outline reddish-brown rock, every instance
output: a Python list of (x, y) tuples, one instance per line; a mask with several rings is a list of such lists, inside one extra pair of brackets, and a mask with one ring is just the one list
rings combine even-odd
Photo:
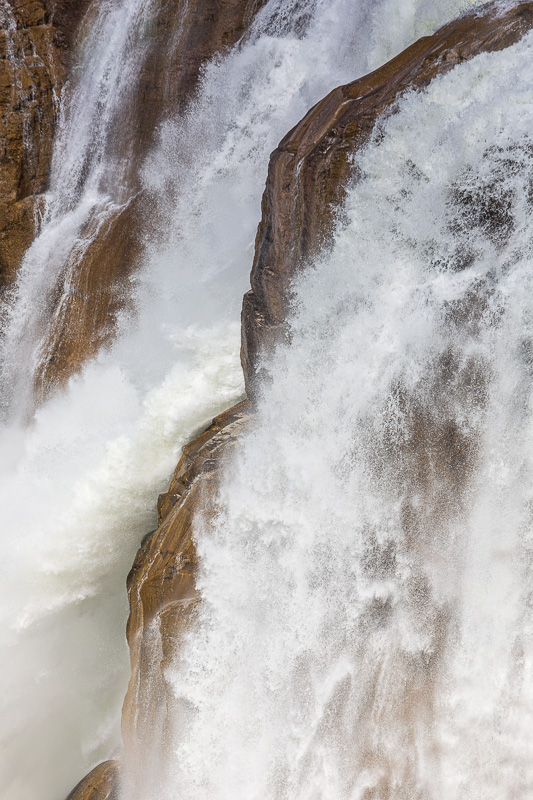
[(281, 142), (271, 156), (251, 276), (252, 289), (244, 297), (242, 319), (242, 361), (248, 394), (252, 398), (256, 387), (260, 353), (273, 345), (283, 333), (292, 280), (295, 274), (329, 242), (335, 212), (342, 203), (349, 176), (357, 176), (357, 152), (369, 139), (378, 117), (393, 110), (395, 101), (408, 89), (424, 89), (434, 77), (483, 52), (501, 50), (517, 42), (533, 25), (533, 3), (527, 2), (500, 14), (494, 6), (470, 13), (442, 27), (434, 34), (419, 40), (385, 65), (367, 76), (335, 89), (308, 112), (302, 120)]
[(81, 781), (69, 794), (66, 800), (119, 800), (118, 782), (120, 769), (118, 761), (111, 760), (102, 763), (97, 766), (86, 776)]
[[(125, 199), (125, 206), (101, 228), (83, 253), (74, 252), (51, 291), (48, 317), (50, 325), (40, 372), (37, 377), (38, 395), (44, 396), (52, 385), (64, 383), (83, 363), (114, 337), (117, 310), (129, 299), (125, 278), (136, 271), (142, 244), (149, 235), (153, 222), (150, 203), (143, 199), (140, 176), (145, 157), (154, 145), (157, 128), (162, 121), (187, 104), (197, 85), (202, 67), (210, 58), (235, 44), (247, 29), (266, 0), (227, 0), (219, 2), (201, 0), (185, 3), (180, 0), (159, 0), (157, 11), (152, 21), (144, 58), (140, 62), (132, 97), (115, 120), (109, 138), (113, 143), (115, 158), (128, 160), (129, 167), (121, 190)], [(63, 282), (65, 273), (68, 277), (69, 294), (64, 293)], [(97, 225), (92, 219), (88, 221), (86, 228)], [(90, 11), (82, 29), (90, 23)]]
[[(246, 429), (250, 419), (248, 403), (243, 402), (215, 418), (211, 426), (183, 449), (183, 455), (176, 469), (168, 491), (159, 498), (159, 527), (145, 538), (128, 577), (130, 609), (127, 631), (132, 671), (131, 678), (123, 709), (123, 733), (127, 762), (134, 763), (140, 757), (153, 722), (152, 713), (159, 708), (166, 708), (169, 701), (163, 672), (181, 632), (189, 625), (199, 598), (195, 583), (197, 560), (194, 539), (194, 522), (201, 517), (205, 522), (216, 509), (217, 492), (220, 473), (237, 446), (239, 438)], [(154, 645), (160, 657), (154, 659)]]
[(37, 232), (42, 201), (36, 196), (45, 190), (48, 179), (58, 107), (59, 97), (68, 67), (71, 49), (78, 24), (88, 0), (76, 0), (72, 2), (48, 0), (4, 0), (0, 9), (1, 28), (0, 33), (0, 179), (0, 291), (12, 282), (25, 252)]
[(120, 121), (121, 130), (130, 130), (134, 139), (129, 143), (132, 154), (132, 173), (129, 180), (138, 189), (138, 167), (154, 142), (154, 133), (161, 121), (185, 106), (197, 86), (202, 67), (215, 55), (234, 45), (249, 27), (259, 9), (265, 4), (266, 0), (195, 0), (186, 4), (181, 0), (159, 0), (159, 6), (150, 28), (150, 45), (138, 78), (138, 86), (133, 101)]
[[(90, 218), (82, 235), (89, 244), (81, 253), (78, 247), (50, 289), (47, 315), (49, 334), (43, 348), (42, 368), (36, 377), (38, 397), (46, 394), (50, 387), (64, 381), (114, 336), (117, 310), (130, 299), (125, 280), (138, 266), (140, 249), (151, 224), (148, 204), (141, 211), (139, 171), (154, 142), (156, 129), (163, 119), (187, 103), (196, 87), (203, 64), (215, 54), (236, 43), (266, 0), (233, 0), (184, 3), (180, 0), (160, 0), (149, 33), (149, 38), (130, 102), (122, 109), (110, 134), (118, 159), (126, 156), (130, 169), (125, 178), (123, 207), (90, 238), (90, 228), (97, 224)], [(0, 292), (12, 283), (25, 253), (39, 229), (42, 194), (47, 187), (60, 94), (69, 67), (75, 41), (85, 38), (98, 4), (93, 4), (80, 25), (89, 0), (3, 0), (5, 17), (0, 34), (0, 108), (3, 127), (0, 131)], [(67, 273), (69, 291), (65, 292), (63, 282)]]
[(41, 399), (45, 397), (49, 387), (57, 382), (58, 378), (66, 378), (77, 371), (87, 358), (94, 356), (113, 337), (118, 314), (130, 301), (130, 289), (129, 276), (140, 260), (141, 244), (138, 234), (139, 220), (143, 219), (143, 195), (139, 193), (101, 225), (95, 236), (90, 229), (98, 223), (91, 217), (80, 234), (88, 244), (79, 260), (79, 252), (71, 253), (61, 280), (69, 283), (68, 292), (62, 286), (51, 304), (54, 314), (54, 324), (50, 330), (35, 387), (36, 396)]

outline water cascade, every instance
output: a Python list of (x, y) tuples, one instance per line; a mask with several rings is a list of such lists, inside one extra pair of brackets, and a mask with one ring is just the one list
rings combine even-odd
[(528, 797), (533, 789), (530, 737), (533, 730), (532, 527), (532, 255), (533, 109), (530, 74), (532, 34), (506, 51), (481, 55), (433, 81), (425, 92), (405, 95), (396, 114), (381, 123), (357, 163), (363, 177), (349, 191), (332, 249), (298, 280), (290, 323), (290, 345), (280, 345), (268, 364), (273, 381), (262, 390), (257, 423), (228, 469), (220, 492), (218, 521), (196, 528), (202, 600), (198, 622), (181, 645), (166, 676), (173, 689), (175, 726), (165, 780), (152, 774), (153, 797), (355, 800)]
[[(2, 463), (0, 476), (4, 550), (1, 568), (0, 644), (3, 664), (1, 789), (6, 800), (61, 797), (89, 767), (118, 747), (119, 712), (129, 669), (123, 635), (127, 610), (123, 583), (141, 536), (154, 525), (156, 494), (165, 486), (181, 446), (217, 412), (231, 405), (244, 393), (239, 362), (239, 306), (247, 283), (269, 153), (306, 110), (332, 87), (368, 72), (414, 39), (454, 16), (464, 4), (454, 0), (415, 3), (409, 9), (390, 0), (366, 4), (358, 0), (270, 0), (257, 14), (241, 44), (206, 66), (197, 94), (185, 109), (170, 111), (157, 133), (157, 142), (132, 178), (129, 166), (133, 146), (129, 128), (120, 124), (136, 90), (136, 76), (147, 55), (156, 2), (94, 2), (82, 26), (81, 53), (63, 96), (42, 230), (26, 255), (2, 323)], [(377, 285), (388, 285), (389, 277), (369, 269), (348, 270), (359, 255), (347, 256), (356, 228), (340, 231), (331, 271), (340, 270), (339, 281), (365, 275), (370, 282), (341, 297), (331, 278), (325, 291), (318, 266), (312, 281), (302, 288), (301, 311), (294, 321), (296, 342), (315, 339), (315, 358), (281, 353), (263, 426), (246, 447), (251, 481), (262, 482), (253, 453), (254, 446), (266, 447), (263, 523), (256, 520), (247, 504), (256, 501), (247, 482), (227, 486), (231, 514), (215, 541), (202, 540), (207, 632), (186, 657), (225, 699), (215, 715), (229, 713), (229, 695), (256, 690), (250, 685), (219, 685), (222, 665), (244, 655), (223, 648), (219, 668), (201, 670), (202, 645), (220, 647), (232, 614), (232, 624), (250, 625), (258, 601), (284, 620), (286, 636), (301, 624), (301, 653), (270, 651), (277, 665), (253, 660), (266, 652), (256, 640), (249, 652), (251, 676), (255, 668), (269, 673), (264, 688), (276, 696), (265, 738), (244, 736), (252, 721), (243, 717), (234, 734), (244, 749), (258, 746), (244, 771), (233, 766), (202, 727), (210, 712), (209, 686), (175, 678), (190, 703), (205, 705), (187, 737), (214, 748), (220, 777), (242, 772), (240, 793), (264, 791), (273, 796), (272, 775), (282, 787), (294, 786), (294, 796), (310, 796), (293, 775), (267, 755), (277, 746), (301, 748), (311, 767), (306, 780), (321, 780), (312, 746), (298, 743), (298, 714), (315, 714), (317, 729), (325, 725), (317, 707), (296, 709), (278, 694), (300, 675), (326, 692), (328, 675), (349, 693), (349, 678), (335, 677), (349, 648), (333, 635), (322, 665), (313, 658), (329, 629), (340, 632), (344, 628), (336, 614), (350, 589), (351, 572), (345, 580), (334, 578), (336, 567), (364, 571), (358, 547), (390, 551), (390, 570), (382, 580), (382, 601), (368, 600), (369, 613), (346, 606), (345, 636), (353, 639), (371, 612), (384, 619), (410, 597), (407, 583), (401, 583), (396, 563), (408, 569), (409, 548), (397, 539), (393, 510), (402, 507), (402, 477), (394, 467), (397, 500), (385, 496), (386, 479), (377, 454), (371, 464), (372, 428), (378, 428), (379, 413), (390, 414), (390, 441), (380, 441), (381, 455), (396, 446), (403, 406), (416, 401), (416, 377), (433, 357), (435, 392), (439, 385), (438, 302), (423, 331), (401, 328), (399, 323), (395, 353), (416, 353), (410, 366), (387, 351), (389, 334), (371, 327), (369, 307), (377, 302)], [(58, 392), (38, 382), (43, 363), (50, 363), (54, 326), (62, 326), (63, 310), (83, 300), (74, 289), (77, 263), (110, 218), (138, 196), (151, 223), (137, 271), (124, 290), (130, 303), (116, 321), (117, 336)], [(364, 190), (381, 199), (390, 213), (390, 236), (382, 235), (380, 248), (404, 248), (419, 265), (423, 249), (434, 251), (436, 291), (466, 291), (471, 272), (452, 273), (441, 265), (448, 253), (437, 239), (437, 222), (421, 244), (410, 227), (416, 224), (405, 199), (399, 219), (393, 221), (393, 188), (368, 180), (350, 200), (364, 208)], [(483, 419), (491, 412), (489, 403), (475, 403), (467, 424), (450, 398), (447, 407), (471, 445), (467, 466), (489, 444), (483, 444)], [(215, 560), (229, 546), (233, 558), (250, 527), (259, 526), (266, 538), (255, 534), (236, 560), (237, 578), (227, 587), (227, 610), (215, 603), (221, 591)], [(283, 430), (275, 441), (286, 441), (275, 466), (268, 427), (273, 426), (282, 395), (298, 382), (307, 388), (276, 422)], [(312, 383), (332, 356), (342, 373), (341, 352), (351, 353), (347, 362), (355, 383), (328, 382), (330, 394)], [(286, 584), (281, 580), (271, 595), (265, 584), (253, 582), (286, 548)], [(387, 297), (400, 315), (400, 300), (422, 274), (407, 259), (397, 292)], [(352, 492), (369, 488), (357, 542), (342, 538), (357, 514)], [(481, 332), (471, 346), (482, 363), (478, 383), (496, 381), (495, 366), (476, 352), (486, 345)], [(455, 566), (467, 562), (452, 558), (454, 520), (441, 519), (444, 540), (450, 541), (438, 557)], [(417, 169), (399, 168), (413, 202), (423, 203)], [(329, 299), (322, 320), (305, 320), (313, 290)], [(351, 320), (355, 307), (368, 314), (344, 327), (335, 323), (335, 336), (317, 326), (343, 314)], [(472, 251), (493, 249), (503, 265), (514, 244), (492, 244), (488, 233)], [(303, 556), (303, 532), (312, 524), (294, 517), (298, 509), (313, 518), (312, 541), (317, 543)], [(190, 786), (212, 785), (190, 755)], [(420, 554), (420, 592), (435, 587), (426, 575), (430, 554)], [(280, 735), (284, 708), (294, 714), (296, 733)], [(318, 621), (310, 611), (328, 595), (329, 618)], [(406, 637), (426, 636), (405, 611)], [(291, 436), (305, 432), (308, 451), (291, 449)], [(348, 425), (354, 427), (349, 451), (336, 444)], [(268, 756), (254, 779), (251, 771), (261, 752)], [(325, 420), (325, 399), (339, 411)], [(423, 281), (414, 296), (425, 309)], [(390, 512), (386, 536), (379, 515)], [(355, 347), (364, 336), (376, 349)], [(435, 600), (435, 620), (447, 616)], [(326, 508), (334, 507), (335, 518), (326, 524)], [(304, 639), (316, 624), (317, 641)], [(248, 620), (234, 610), (248, 605)], [(393, 182), (395, 173), (383, 174), (382, 182)], [(300, 368), (283, 361), (302, 358)], [(267, 644), (274, 627), (263, 630)], [(338, 493), (326, 504), (325, 492)]]

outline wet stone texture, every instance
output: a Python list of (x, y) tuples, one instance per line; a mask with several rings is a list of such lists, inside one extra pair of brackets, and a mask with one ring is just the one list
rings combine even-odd
[(119, 765), (117, 761), (110, 760), (100, 764), (91, 771), (73, 790), (65, 800), (119, 800), (118, 791), (118, 785)]
[[(265, 0), (229, 0), (223, 3), (200, 0), (184, 3), (180, 0), (159, 0), (150, 29), (144, 33), (149, 39), (144, 59), (140, 62), (130, 99), (121, 110), (108, 137), (115, 150), (113, 157), (128, 164), (121, 191), (123, 202), (101, 227), (98, 214), (88, 219), (79, 237), (88, 244), (82, 249), (73, 248), (50, 293), (47, 317), (50, 323), (36, 386), (36, 397), (44, 398), (52, 387), (62, 384), (104, 345), (109, 344), (116, 334), (118, 313), (131, 299), (131, 277), (140, 265), (143, 243), (154, 235), (153, 229), (158, 220), (154, 202), (143, 190), (140, 176), (145, 158), (155, 145), (158, 125), (188, 103), (196, 89), (202, 68), (214, 56), (234, 45), (248, 29)], [(85, 21), (90, 25), (91, 9)]]
[(408, 89), (422, 90), (437, 75), (442, 74), (482, 52), (501, 50), (517, 42), (533, 25), (533, 3), (522, 3), (502, 14), (489, 7), (481, 13), (470, 13), (440, 28), (434, 35), (422, 38), (386, 64), (367, 76), (335, 89), (314, 107), (282, 141), (271, 156), (251, 276), (251, 291), (244, 296), (242, 318), (242, 360), (248, 395), (254, 397), (262, 353), (268, 352), (284, 333), (284, 322), (290, 299), (290, 285), (295, 273), (328, 244), (336, 215), (342, 203), (347, 182), (357, 180), (357, 152), (369, 139), (380, 116), (394, 112), (395, 101)]
[(37, 232), (42, 202), (38, 196), (47, 186), (60, 93), (68, 70), (75, 32), (88, 0), (76, 0), (72, 2), (49, 0), (1, 0), (0, 11), (0, 291), (4, 290), (13, 280), (24, 253)]
[[(130, 103), (124, 108), (110, 137), (115, 143), (117, 160), (127, 156), (129, 168), (122, 191), (125, 202), (100, 228), (97, 216), (88, 220), (80, 235), (86, 246), (74, 249), (46, 299), (47, 311), (43, 326), (48, 328), (40, 371), (36, 378), (36, 397), (45, 397), (53, 386), (63, 383), (115, 335), (117, 312), (127, 305), (132, 288), (128, 279), (138, 266), (141, 245), (151, 231), (150, 202), (142, 195), (139, 175), (145, 157), (153, 146), (158, 125), (166, 116), (185, 105), (196, 87), (203, 66), (213, 55), (233, 46), (245, 32), (266, 0), (229, 0), (225, 3), (160, 0), (150, 31), (146, 59), (141, 63)], [(47, 189), (61, 91), (99, 1), (77, 0), (0, 0), (0, 293), (12, 286), (24, 254), (39, 230), (44, 204), (42, 193)], [(67, 275), (68, 293), (63, 285)]]

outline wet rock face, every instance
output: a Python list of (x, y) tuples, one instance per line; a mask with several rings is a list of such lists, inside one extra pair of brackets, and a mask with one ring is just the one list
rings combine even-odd
[(23, 255), (37, 231), (41, 202), (36, 196), (45, 190), (47, 185), (60, 92), (67, 72), (76, 29), (88, 0), (79, 0), (58, 2), (42, 0), (0, 0), (0, 291), (12, 282)]
[(118, 787), (119, 765), (117, 761), (111, 760), (100, 764), (91, 771), (73, 790), (65, 800), (119, 800)]
[(50, 388), (78, 371), (86, 360), (96, 355), (102, 347), (114, 337), (117, 314), (131, 302), (129, 277), (140, 257), (141, 243), (138, 232), (143, 215), (144, 196), (139, 194), (104, 222), (95, 237), (90, 227), (98, 225), (98, 220), (90, 219), (80, 233), (89, 243), (79, 260), (79, 253), (71, 253), (64, 272), (74, 275), (66, 292), (63, 287), (51, 298), (49, 314), (55, 321), (50, 329), (45, 352), (35, 386), (35, 396), (41, 400), (45, 398)]
[(59, 97), (69, 63), (75, 31), (88, 0), (80, 0), (70, 3), (57, 4), (52, 0), (2, 0), (0, 7), (0, 106), (2, 113), (2, 134), (0, 138), (0, 201), (18, 201), (43, 191), (47, 184), (55, 123), (58, 109)]
[(284, 323), (290, 299), (290, 285), (295, 274), (328, 243), (333, 228), (334, 216), (342, 203), (347, 182), (357, 180), (357, 152), (369, 139), (379, 116), (394, 112), (394, 102), (408, 89), (423, 89), (432, 79), (480, 53), (503, 49), (517, 42), (533, 25), (533, 3), (522, 3), (502, 14), (490, 7), (481, 12), (469, 14), (444, 26), (432, 36), (422, 38), (388, 63), (366, 77), (336, 89), (316, 105), (283, 140), (271, 156), (251, 276), (252, 289), (244, 296), (242, 318), (242, 360), (248, 395), (254, 397), (258, 383), (261, 354), (267, 352), (284, 333)]
[[(36, 397), (41, 400), (53, 387), (64, 382), (114, 336), (117, 312), (128, 302), (130, 289), (127, 279), (138, 266), (142, 243), (149, 234), (150, 224), (147, 201), (141, 214), (140, 170), (155, 141), (157, 127), (165, 117), (187, 103), (198, 82), (202, 66), (215, 54), (233, 45), (243, 35), (266, 0), (240, 0), (184, 2), (180, 0), (159, 0), (148, 31), (146, 52), (129, 101), (114, 121), (109, 137), (114, 146), (110, 157), (130, 164), (124, 179), (121, 208), (94, 235), (90, 230), (99, 226), (96, 218), (88, 220), (82, 235), (89, 246), (71, 253), (48, 297), (46, 317), (41, 324), (50, 330), (43, 347), (42, 367), (36, 378)], [(97, 0), (0, 0), (0, 105), (4, 128), (0, 134), (0, 291), (12, 284), (25, 252), (37, 234), (43, 207), (43, 193), (47, 186), (61, 92), (77, 42), (80, 46), (99, 6)], [(63, 289), (64, 275), (68, 275), (68, 293)]]
[(176, 641), (193, 622), (199, 597), (195, 582), (198, 563), (194, 541), (194, 525), (201, 515), (207, 522), (216, 511), (217, 493), (221, 471), (238, 446), (239, 440), (250, 424), (250, 405), (245, 401), (216, 417), (210, 427), (183, 449), (183, 453), (167, 492), (159, 497), (159, 526), (143, 540), (128, 578), (130, 609), (127, 631), (132, 671), (131, 678), (123, 709), (122, 728), (125, 750), (125, 765), (129, 778), (134, 777), (136, 789), (150, 771), (142, 768), (149, 763), (151, 770), (165, 760), (162, 752), (150, 752), (150, 742), (155, 742), (157, 748), (167, 738), (169, 719), (167, 713), (172, 705), (172, 692), (164, 677), (166, 667), (174, 654)]
[(138, 189), (138, 168), (143, 158), (154, 144), (154, 135), (160, 122), (176, 110), (184, 107), (197, 85), (202, 67), (214, 54), (232, 46), (241, 38), (266, 0), (232, 0), (222, 3), (217, 0), (198, 0), (186, 3), (181, 0), (160, 0), (156, 14), (149, 31), (150, 43), (147, 56), (142, 68), (134, 101), (126, 111), (126, 117), (120, 119), (120, 127), (131, 131), (134, 138), (130, 143), (133, 170), (129, 180)]
[[(89, 219), (81, 236), (90, 243), (83, 253), (73, 251), (50, 294), (47, 315), (50, 324), (35, 388), (37, 400), (45, 397), (52, 387), (62, 384), (115, 336), (117, 314), (130, 300), (131, 285), (127, 280), (139, 266), (143, 244), (151, 234), (150, 199), (143, 194), (140, 173), (145, 158), (155, 144), (158, 124), (189, 101), (197, 85), (203, 65), (214, 55), (235, 44), (245, 32), (266, 0), (228, 0), (224, 3), (201, 0), (185, 3), (181, 0), (159, 0), (156, 12), (145, 35), (148, 42), (131, 97), (112, 123), (109, 139), (113, 144), (112, 157), (129, 164), (122, 188), (122, 205), (93, 236), (90, 229), (98, 226), (97, 218)], [(80, 39), (97, 6), (92, 4), (80, 29)], [(64, 288), (64, 275), (68, 275), (68, 293)]]

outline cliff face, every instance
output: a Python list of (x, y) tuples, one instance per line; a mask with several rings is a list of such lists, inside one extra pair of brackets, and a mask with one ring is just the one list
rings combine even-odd
[[(357, 178), (357, 151), (368, 141), (379, 115), (394, 112), (394, 102), (407, 88), (422, 89), (437, 75), (482, 52), (502, 49), (518, 41), (533, 25), (533, 3), (523, 3), (499, 16), (490, 10), (463, 17), (418, 42), (373, 74), (335, 90), (315, 106), (283, 140), (271, 158), (251, 278), (252, 289), (243, 300), (242, 357), (249, 398), (257, 396), (261, 353), (269, 350), (283, 334), (292, 277), (327, 244), (348, 182)], [(253, 420), (253, 405), (247, 401), (217, 417), (210, 428), (186, 447), (167, 493), (159, 499), (159, 527), (144, 539), (127, 582), (131, 609), (127, 632), (131, 655), (132, 675), (124, 706), (123, 727), (126, 766), (142, 762), (154, 730), (169, 732), (168, 710), (173, 700), (164, 679), (164, 668), (194, 617), (199, 598), (195, 583), (197, 560), (194, 541), (195, 518), (209, 519), (215, 513), (220, 473)], [(460, 461), (465, 444), (444, 431), (442, 473), (449, 472), (452, 488), (463, 478), (454, 465)], [(412, 459), (423, 465), (423, 454), (417, 449), (425, 434), (414, 439)]]
[(388, 63), (366, 77), (335, 89), (314, 107), (282, 141), (271, 157), (266, 187), (262, 203), (262, 218), (258, 229), (251, 278), (252, 289), (244, 296), (242, 316), (242, 360), (248, 396), (255, 396), (262, 352), (270, 349), (283, 333), (285, 317), (290, 299), (290, 284), (295, 274), (328, 243), (335, 216), (342, 202), (347, 183), (357, 179), (357, 153), (369, 139), (379, 116), (394, 112), (394, 101), (408, 89), (423, 89), (436, 76), (481, 53), (504, 49), (517, 42), (533, 25), (533, 3), (522, 3), (500, 15), (490, 10), (469, 14), (444, 26), (432, 36), (422, 38)]
[(75, 0), (69, 3), (64, 0), (3, 0), (0, 9), (0, 108), (2, 120), (2, 129), (0, 137), (0, 292), (12, 282), (22, 258), (37, 231), (41, 200), (38, 195), (46, 189), (51, 160), (54, 131), (57, 119), (59, 96), (68, 70), (76, 29), (89, 0)]
[[(129, 301), (128, 279), (137, 265), (141, 253), (142, 235), (147, 233), (148, 222), (145, 213), (145, 198), (139, 192), (102, 223), (96, 217), (90, 217), (80, 232), (81, 238), (87, 243), (81, 255), (76, 249), (69, 254), (63, 273), (58, 279), (48, 313), (49, 324), (44, 357), (41, 363), (35, 389), (37, 397), (44, 398), (52, 386), (63, 383), (114, 337), (117, 314)], [(68, 288), (64, 285), (66, 273), (67, 279)]]
[[(62, 383), (114, 336), (117, 312), (129, 301), (128, 278), (138, 265), (141, 244), (150, 231), (150, 202), (140, 191), (140, 171), (145, 157), (154, 144), (156, 128), (167, 115), (186, 104), (197, 85), (202, 65), (218, 52), (235, 44), (247, 29), (265, 0), (230, 0), (224, 3), (159, 0), (144, 36), (142, 61), (127, 103), (113, 121), (109, 133), (114, 159), (127, 161), (128, 167), (119, 191), (120, 207), (101, 224), (101, 214), (89, 217), (80, 233), (81, 246), (73, 248), (49, 291), (46, 314), (39, 326), (48, 330), (39, 374), (36, 378), (36, 396), (44, 397), (52, 386)], [(44, 209), (43, 193), (47, 187), (61, 92), (78, 42), (81, 47), (99, 6), (98, 0), (2, 0), (0, 46), (0, 106), (4, 126), (0, 142), (0, 291), (5, 291), (13, 282), (25, 252), (37, 234)]]
[[(192, 622), (199, 599), (195, 581), (198, 562), (194, 542), (194, 522), (200, 515), (207, 520), (215, 511), (220, 471), (231, 457), (250, 421), (249, 402), (243, 402), (215, 418), (208, 429), (183, 449), (183, 453), (167, 492), (159, 498), (159, 527), (145, 537), (128, 578), (130, 609), (127, 631), (132, 671), (131, 678), (123, 709), (122, 729), (125, 748), (125, 766), (129, 776), (133, 775), (137, 790), (147, 775), (141, 765), (147, 765), (147, 741), (164, 741), (169, 722), (166, 713), (172, 706), (172, 692), (163, 675), (174, 653), (175, 643)], [(164, 753), (151, 753), (151, 765), (160, 760), (164, 761)], [(154, 736), (156, 727), (160, 735)]]
[[(140, 172), (145, 158), (155, 143), (156, 130), (163, 120), (187, 104), (197, 85), (202, 67), (214, 55), (235, 44), (248, 28), (265, 0), (230, 0), (224, 3), (196, 1), (185, 4), (182, 0), (158, 0), (156, 11), (144, 36), (143, 48), (144, 56), (128, 101), (114, 120), (108, 138), (113, 144), (113, 158), (129, 163), (120, 191), (122, 202), (115, 214), (107, 217), (102, 227), (97, 214), (88, 220), (79, 237), (88, 244), (80, 255), (80, 248), (74, 248), (50, 293), (51, 300), (47, 314), (50, 326), (40, 373), (37, 377), (37, 394), (44, 397), (51, 386), (63, 383), (115, 335), (117, 313), (129, 300), (130, 286), (127, 279), (138, 267), (142, 244), (151, 231), (153, 205), (141, 189)], [(68, 275), (68, 291), (64, 290), (65, 275)], [(86, 19), (90, 24), (91, 8)]]

